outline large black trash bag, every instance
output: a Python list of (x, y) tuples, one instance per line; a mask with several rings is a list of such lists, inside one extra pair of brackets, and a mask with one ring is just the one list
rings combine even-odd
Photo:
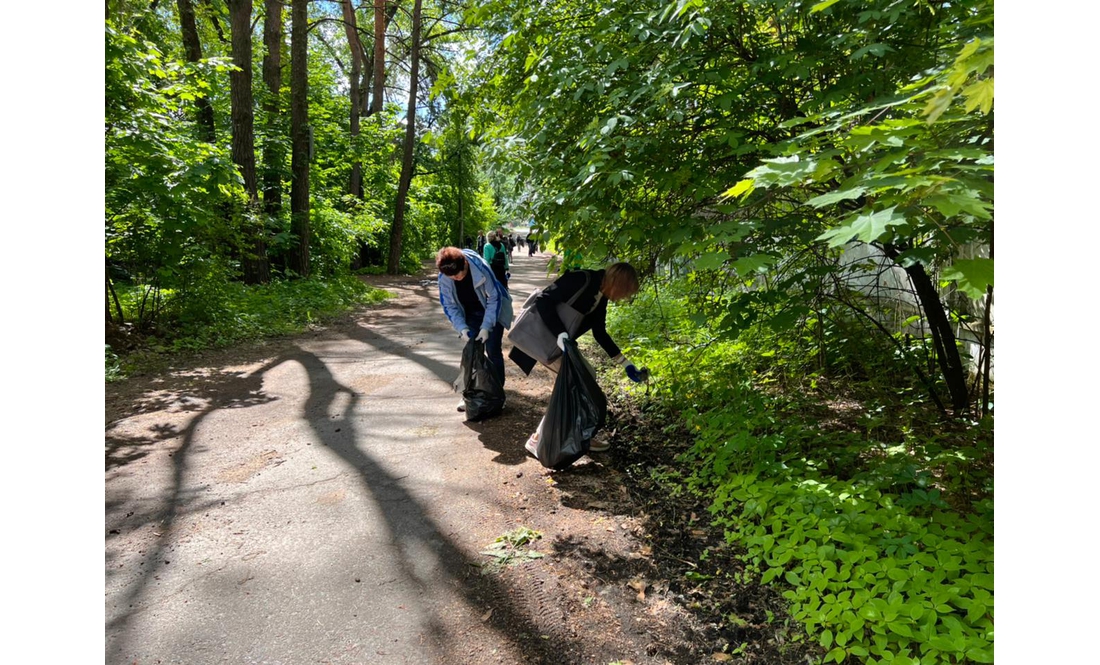
[(567, 338), (559, 372), (550, 399), (537, 451), (537, 457), (544, 467), (560, 470), (567, 468), (589, 451), (591, 440), (605, 424), (607, 409), (606, 397), (596, 380), (594, 370), (580, 352), (575, 341)]
[(476, 421), (497, 415), (502, 411), (505, 401), (505, 395), (502, 383), (485, 352), (484, 343), (471, 339), (464, 348), (459, 376), (453, 384), (456, 391), (461, 392), (465, 401), (466, 421)]

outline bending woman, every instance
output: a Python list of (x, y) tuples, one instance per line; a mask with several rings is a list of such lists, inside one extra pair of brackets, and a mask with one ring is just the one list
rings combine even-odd
[[(647, 373), (639, 369), (625, 356), (606, 330), (607, 302), (617, 302), (631, 297), (640, 289), (636, 270), (629, 263), (618, 262), (603, 270), (574, 270), (565, 273), (543, 291), (535, 302), (536, 310), (551, 332), (558, 337), (558, 347), (563, 347), (563, 341), (570, 336), (557, 312), (557, 305), (568, 301), (580, 292), (572, 307), (579, 312), (587, 312), (575, 334), (577, 338), (590, 331), (597, 342), (612, 360), (624, 367), (627, 375), (634, 382), (644, 381)], [(537, 361), (513, 346), (509, 356), (525, 373), (529, 373)], [(538, 429), (527, 441), (525, 448), (534, 455), (543, 426), (541, 421)], [(593, 441), (590, 449), (595, 452), (606, 451), (610, 445), (605, 442)], [(548, 366), (555, 374), (560, 364), (560, 358)]]
[[(440, 301), (446, 315), (464, 343), (476, 334), (478, 340), (484, 342), (487, 355), (503, 386), (505, 377), (502, 343), (503, 330), (511, 327), (513, 316), (512, 302), (508, 291), (499, 283), (486, 263), (474, 250), (463, 250), (456, 247), (445, 247), (438, 251), (436, 265), (440, 272), (438, 282)], [(459, 405), (459, 410), (464, 409), (464, 403)]]

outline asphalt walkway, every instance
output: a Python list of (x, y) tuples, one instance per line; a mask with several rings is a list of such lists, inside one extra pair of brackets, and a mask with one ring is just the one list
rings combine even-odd
[[(389, 287), (399, 298), (363, 315), (356, 324), (295, 338), (233, 365), (180, 369), (143, 395), (139, 411), (107, 426), (105, 584), (106, 662), (111, 664), (182, 663), (418, 663), (523, 661), (522, 647), (486, 617), (486, 582), (467, 583), (485, 533), (502, 533), (510, 524), (481, 478), (484, 469), (501, 455), (478, 444), (478, 436), (454, 411), (458, 396), (452, 391), (462, 347), (441, 311), (435, 285), (428, 280), (394, 279)], [(545, 283), (546, 254), (532, 259), (517, 247), (512, 288), (517, 308), (532, 288)], [(513, 465), (538, 465), (522, 453), (523, 432), (516, 432), (517, 450), (507, 459)], [(492, 602), (498, 615), (513, 611), (498, 597)]]

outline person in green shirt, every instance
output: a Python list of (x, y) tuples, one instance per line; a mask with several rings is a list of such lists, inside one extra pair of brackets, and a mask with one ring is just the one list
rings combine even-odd
[(502, 239), (500, 231), (490, 233), (488, 242), (483, 249), (483, 257), (490, 266), (494, 275), (501, 284), (507, 290), (510, 276), (510, 270), (509, 251)]

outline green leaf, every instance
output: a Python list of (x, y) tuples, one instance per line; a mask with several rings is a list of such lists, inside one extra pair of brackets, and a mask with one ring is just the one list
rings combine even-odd
[(835, 191), (830, 193), (815, 197), (806, 202), (809, 205), (818, 208), (833, 204), (843, 200), (850, 200), (857, 199), (866, 193), (866, 189), (862, 187), (857, 187), (852, 189)]
[(928, 102), (922, 112), (926, 119), (926, 122), (930, 125), (936, 122), (941, 115), (945, 112), (950, 105), (954, 97), (954, 92), (949, 88), (945, 87), (937, 92)]
[(985, 220), (992, 218), (989, 209), (993, 206), (988, 202), (981, 199), (976, 191), (950, 191), (929, 196), (924, 199), (924, 204), (932, 206), (946, 217), (953, 217), (965, 212), (979, 219)]
[(950, 653), (955, 651), (955, 646), (954, 641), (948, 635), (939, 634), (932, 637), (928, 642), (929, 645), (941, 651)]
[(729, 258), (729, 253), (725, 251), (717, 251), (715, 252), (709, 252), (702, 255), (694, 261), (695, 267), (700, 270), (711, 270), (719, 268), (724, 264), (725, 260)]
[(944, 279), (956, 282), (959, 288), (970, 297), (974, 299), (979, 299), (986, 293), (986, 289), (994, 284), (994, 259), (982, 258), (974, 259), (957, 259), (941, 273)]
[(966, 97), (965, 110), (968, 113), (979, 107), (983, 114), (987, 114), (992, 110), (994, 99), (994, 79), (988, 78), (975, 83), (962, 90), (962, 94)]
[(892, 207), (885, 210), (857, 216), (854, 220), (824, 233), (815, 239), (819, 241), (826, 240), (830, 247), (840, 247), (855, 238), (868, 243), (879, 239), (886, 234), (889, 227), (905, 224), (905, 217), (896, 211), (896, 207)]
[(847, 654), (847, 652), (842, 648), (838, 647), (831, 650), (825, 657), (825, 661), (832, 660), (837, 663), (839, 663), (843, 661)]
[(755, 187), (755, 182), (753, 179), (749, 178), (740, 181), (721, 195), (721, 198), (725, 199), (739, 196), (743, 194), (746, 195), (752, 191)]
[(750, 171), (748, 175), (754, 179), (757, 185), (766, 187), (773, 186), (785, 187), (801, 183), (806, 179), (826, 177), (836, 167), (834, 160), (827, 160), (823, 162), (813, 159), (802, 160), (797, 156), (763, 160), (763, 164)]
[(994, 655), (992, 649), (982, 648), (972, 648), (966, 651), (967, 658), (978, 663), (994, 663)]
[(886, 52), (896, 50), (886, 44), (878, 43), (874, 43), (863, 47), (854, 52), (849, 58), (851, 60), (858, 60), (863, 58), (869, 53), (877, 57), (882, 57)]
[(765, 254), (758, 254), (738, 259), (732, 264), (732, 268), (736, 271), (739, 276), (747, 277), (756, 272), (761, 272), (775, 263), (778, 259), (773, 256)]
[(822, 634), (820, 638), (820, 643), (823, 648), (828, 649), (832, 647), (834, 636), (831, 630), (825, 630)]
[(840, 0), (824, 0), (814, 5), (813, 5), (811, 9), (811, 13), (815, 13), (820, 12), (838, 2)]

